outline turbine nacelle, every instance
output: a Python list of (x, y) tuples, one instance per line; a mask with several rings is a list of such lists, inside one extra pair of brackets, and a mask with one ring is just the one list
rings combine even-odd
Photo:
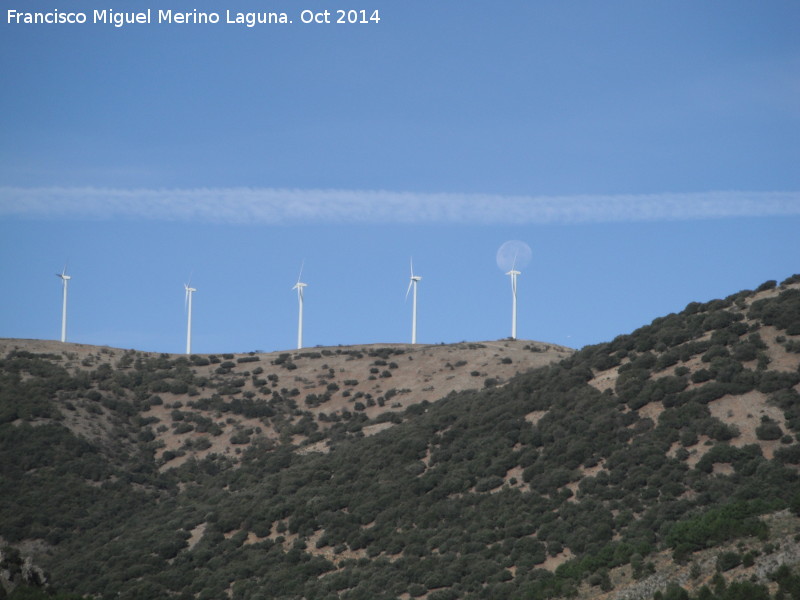
[(417, 276), (414, 275), (413, 266), (413, 259), (414, 258), (410, 259), (410, 274), (411, 280), (416, 281), (422, 280), (421, 279), (421, 277)]
[(410, 280), (408, 288), (405, 297), (407, 301), (407, 299), (413, 285), (415, 287), (418, 282), (421, 281), (422, 277), (414, 274), (413, 267), (413, 258), (410, 261)]
[(65, 264), (64, 268), (63, 268), (61, 273), (56, 273), (55, 275), (60, 278), (65, 282), (71, 279), (71, 276), (66, 275), (66, 269), (68, 265), (69, 264)]
[(184, 284), (185, 292), (185, 299), (186, 309), (188, 310), (191, 294), (197, 291), (197, 289), (192, 287), (190, 283), (186, 284)]
[(67, 275), (66, 272), (66, 266), (65, 266), (61, 273), (56, 273), (55, 275), (60, 278), (65, 282), (71, 279), (71, 276)]

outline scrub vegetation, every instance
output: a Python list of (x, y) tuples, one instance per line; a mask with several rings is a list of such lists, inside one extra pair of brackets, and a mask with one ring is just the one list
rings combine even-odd
[[(34, 352), (17, 340), (0, 361), (0, 526), (4, 560), (20, 569), (0, 582), (0, 598), (77, 597), (154, 599), (365, 598), (609, 598), (627, 588), (631, 598), (726, 600), (800, 598), (800, 517), (800, 370), (800, 276), (706, 303), (696, 303), (610, 342), (550, 358), (551, 364), (509, 376), (507, 369), (525, 370), (520, 356), (543, 354), (543, 345), (527, 342), (513, 358), (502, 353), (484, 365), (473, 359), (481, 344), (456, 344), (444, 370), (475, 388), (440, 386), (426, 395), (407, 370), (416, 357), (408, 347), (322, 349), (276, 355), (170, 356), (99, 348), (81, 357), (66, 351)], [(39, 579), (22, 578), (23, 555), (41, 572)], [(349, 359), (358, 370), (339, 371)]]

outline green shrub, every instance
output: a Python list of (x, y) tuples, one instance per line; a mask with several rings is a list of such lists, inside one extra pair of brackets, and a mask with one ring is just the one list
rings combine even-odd
[(716, 565), (717, 572), (724, 572), (733, 569), (741, 564), (741, 556), (735, 552), (730, 551), (721, 553), (717, 556)]
[(193, 430), (194, 426), (189, 423), (185, 422), (179, 422), (174, 429), (174, 433), (179, 434), (187, 433)]
[(247, 444), (250, 442), (250, 438), (249, 434), (244, 431), (238, 431), (231, 436), (230, 440), (231, 444), (240, 445)]
[(783, 431), (777, 422), (764, 415), (761, 420), (761, 424), (757, 427), (755, 431), (758, 439), (768, 441), (780, 439), (783, 435)]

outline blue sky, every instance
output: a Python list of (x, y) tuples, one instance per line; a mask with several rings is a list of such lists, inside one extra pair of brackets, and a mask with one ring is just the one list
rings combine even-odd
[[(18, 25), (0, 21), (0, 281), (0, 336), (56, 339), (60, 332), (61, 282), (53, 275), (70, 261), (69, 340), (176, 353), (185, 347), (184, 281), (195, 286), (193, 350), (211, 352), (289, 349), (296, 341), (297, 297), (291, 289), (305, 260), (305, 341), (308, 346), (409, 341), (411, 307), (404, 299), (411, 255), (420, 281), (418, 340), (425, 343), (496, 339), (510, 335), (510, 283), (495, 263), (495, 252), (505, 240), (524, 240), (534, 254), (519, 280), (518, 336), (576, 347), (607, 340), (697, 300), (707, 300), (800, 272), (800, 40), (797, 2), (568, 2), (382, 1), (346, 6), (380, 11), (380, 24), (300, 24), (301, 10), (335, 10), (339, 5), (316, 1), (158, 3), (119, 1), (115, 11), (161, 9), (215, 11), (287, 11), (294, 24), (247, 27), (239, 25)], [(97, 0), (32, 0), (17, 10), (93, 12), (108, 7)]]

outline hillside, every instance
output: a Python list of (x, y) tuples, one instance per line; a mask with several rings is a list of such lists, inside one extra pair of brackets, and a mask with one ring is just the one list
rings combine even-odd
[(46, 571), (53, 588), (105, 598), (506, 598), (727, 598), (800, 597), (800, 578), (792, 573), (800, 559), (800, 484), (797, 471), (800, 464), (800, 276), (687, 308), (610, 342), (576, 351), (540, 343), (506, 341), (446, 346), (371, 346), (312, 349), (289, 353), (184, 357), (24, 340), (2, 341), (0, 369), (0, 537)]
[[(58, 422), (75, 434), (107, 449), (126, 443), (131, 450), (137, 438), (146, 437), (161, 469), (176, 467), (189, 458), (201, 459), (216, 452), (234, 459), (252, 443), (297, 446), (300, 451), (328, 451), (332, 444), (347, 437), (369, 435), (402, 420), (401, 413), (410, 405), (435, 401), (453, 392), (501, 385), (516, 374), (571, 356), (573, 350), (552, 344), (519, 340), (441, 345), (372, 345), (305, 349), (289, 352), (206, 355), (170, 355), (42, 340), (0, 340), (0, 356), (42, 358), (50, 364), (52, 391), (62, 402)], [(122, 421), (115, 417), (122, 402), (129, 418)], [(72, 378), (71, 386), (52, 381), (60, 377)], [(49, 421), (44, 415), (35, 415), (37, 424)]]

